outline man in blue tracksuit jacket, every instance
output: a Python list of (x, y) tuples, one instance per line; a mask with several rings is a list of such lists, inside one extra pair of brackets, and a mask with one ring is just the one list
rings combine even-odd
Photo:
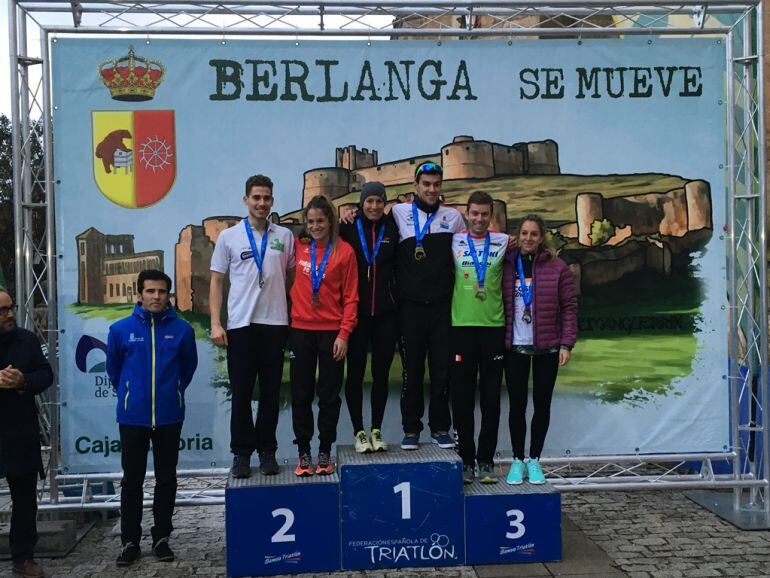
[(153, 503), (154, 525), (151, 529), (154, 555), (162, 561), (171, 561), (175, 557), (167, 542), (171, 531), (177, 484), (176, 473), (180, 436), (185, 413), (184, 393), (197, 367), (197, 356), (194, 331), (190, 325), (177, 317), (175, 310), (169, 306), (170, 278), (159, 270), (145, 270), (139, 274), (137, 283), (140, 300), (131, 315), (113, 324), (109, 329), (107, 361), (107, 373), (117, 393), (117, 420), (120, 432), (123, 477), (121, 485), (121, 522), (122, 548), (116, 564), (123, 567), (132, 564), (140, 554), (143, 487), (150, 441), (152, 441), (154, 467), (156, 482)]

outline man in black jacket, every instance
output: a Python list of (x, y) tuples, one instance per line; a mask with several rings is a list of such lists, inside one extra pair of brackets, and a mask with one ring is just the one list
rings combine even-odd
[(34, 334), (15, 325), (15, 306), (10, 295), (4, 291), (0, 291), (0, 475), (5, 477), (9, 486), (12, 502), (10, 545), (14, 572), (28, 578), (41, 578), (44, 574), (42, 570), (33, 560), (33, 552), (37, 539), (36, 521), (37, 507), (36, 485), (38, 476), (43, 477), (44, 472), (40, 448), (40, 437), (35, 397), (51, 385), (53, 380), (52, 371)]

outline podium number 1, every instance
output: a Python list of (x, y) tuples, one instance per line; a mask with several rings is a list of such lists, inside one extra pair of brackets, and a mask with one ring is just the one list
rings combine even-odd
[(272, 537), (271, 539), (271, 543), (294, 542), (296, 539), (294, 534), (286, 534), (291, 528), (294, 522), (295, 518), (293, 511), (287, 508), (279, 508), (272, 511), (273, 518), (280, 516), (284, 517), (284, 523)]
[(393, 487), (393, 492), (396, 494), (401, 493), (401, 517), (403, 520), (407, 520), (411, 519), (411, 489), (410, 482), (402, 482)]

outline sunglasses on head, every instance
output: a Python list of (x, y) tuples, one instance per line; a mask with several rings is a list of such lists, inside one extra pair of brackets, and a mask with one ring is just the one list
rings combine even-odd
[(443, 174), (443, 170), (441, 166), (433, 162), (422, 163), (416, 170), (415, 173), (415, 180), (422, 174)]

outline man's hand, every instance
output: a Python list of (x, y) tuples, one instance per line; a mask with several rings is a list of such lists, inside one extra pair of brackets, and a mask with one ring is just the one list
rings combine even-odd
[(562, 347), (559, 351), (559, 365), (564, 366), (568, 364), (570, 360), (571, 356), (571, 351)]
[(0, 389), (18, 390), (23, 388), (25, 381), (23, 373), (10, 365), (0, 371)]
[(508, 241), (506, 249), (506, 253), (511, 251), (518, 246), (518, 242), (517, 237), (512, 235), (508, 235)]
[(221, 325), (216, 326), (212, 326), (210, 331), (210, 335), (211, 339), (214, 344), (227, 347), (228, 345), (226, 332)]
[(339, 221), (342, 223), (349, 224), (353, 224), (357, 216), (357, 209), (353, 208), (344, 208), (340, 210)]
[(345, 340), (338, 337), (334, 340), (333, 349), (333, 357), (335, 361), (342, 361), (345, 357), (347, 352), (348, 346), (348, 342)]

